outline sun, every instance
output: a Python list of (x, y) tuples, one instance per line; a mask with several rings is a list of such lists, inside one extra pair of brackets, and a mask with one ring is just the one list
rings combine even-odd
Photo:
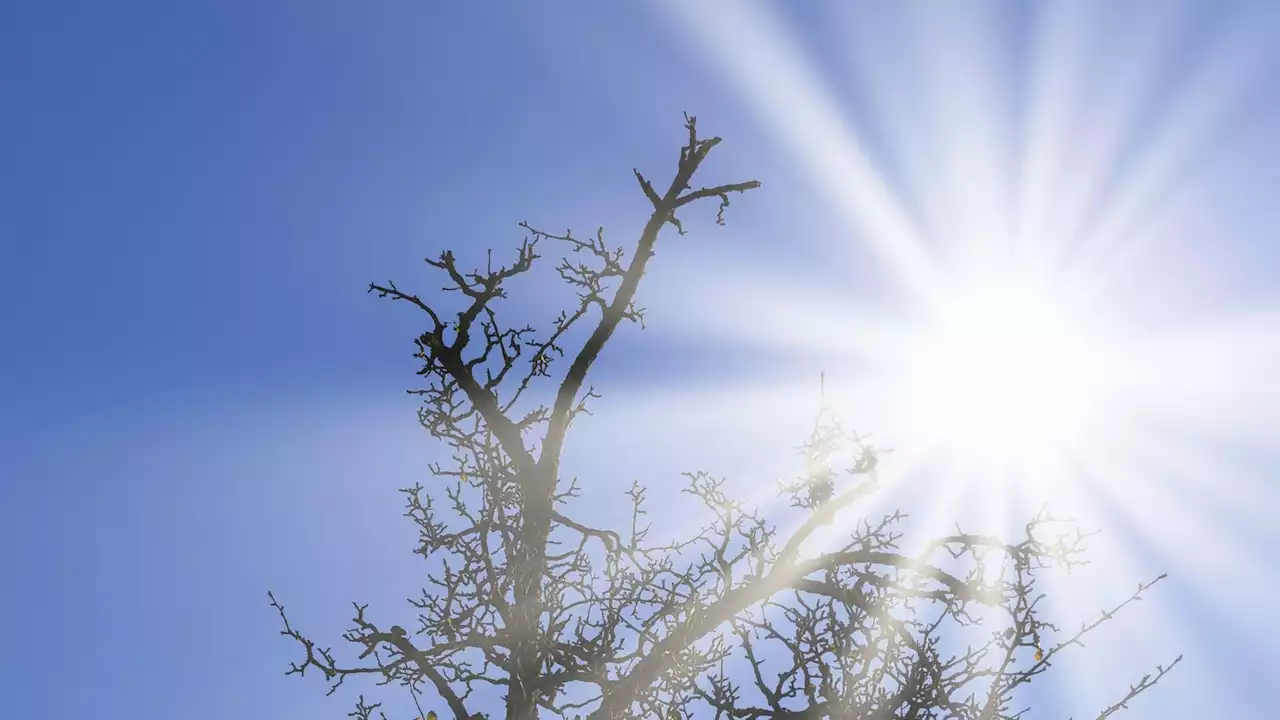
[(1082, 442), (1104, 399), (1105, 377), (1102, 348), (1083, 317), (1074, 312), (1069, 298), (1056, 295), (1047, 285), (1008, 277), (988, 277), (946, 295), (938, 310), (914, 332), (910, 352), (905, 355), (902, 386), (908, 406), (932, 441), (980, 463), (1018, 464), (1045, 460)]

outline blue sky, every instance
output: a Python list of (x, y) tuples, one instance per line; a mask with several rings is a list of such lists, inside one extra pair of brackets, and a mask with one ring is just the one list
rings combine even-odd
[[(607, 399), (573, 462), (600, 473), (605, 455), (669, 469), (760, 470), (738, 450), (773, 443), (785, 457), (809, 406), (785, 401), (823, 370), (856, 379), (878, 367), (843, 338), (866, 312), (890, 324), (920, 309), (908, 240), (875, 192), (891, 195), (947, 278), (988, 228), (991, 202), (1038, 208), (1057, 259), (1104, 286), (1090, 308), (1145, 364), (1128, 410), (1149, 424), (1109, 438), (1108, 470), (1123, 478), (1086, 507), (1111, 543), (1087, 596), (1106, 603), (1109, 578), (1174, 574), (1165, 590), (1112, 642), (1049, 678), (1112, 694), (1168, 650), (1187, 652), (1186, 664), (1128, 717), (1250, 716), (1265, 712), (1277, 633), (1263, 609), (1280, 589), (1268, 548), (1280, 539), (1265, 509), (1278, 500), (1274, 360), (1280, 359), (1279, 209), (1280, 97), (1275, 54), (1280, 15), (1266, 3), (1012, 3), (886, 8), (859, 3), (753, 6), (716, 16), (689, 4), (346, 2), (43, 2), (8, 2), (0, 12), (0, 440), (0, 536), (5, 554), (0, 612), (8, 621), (0, 689), (11, 717), (183, 718), (344, 716), (347, 704), (324, 698), (320, 684), (280, 677), (293, 649), (279, 637), (263, 593), (274, 588), (300, 622), (319, 633), (342, 629), (352, 599), (389, 606), (419, 586), (395, 489), (422, 479), (434, 448), (412, 419), (412, 315), (362, 292), (371, 279), (434, 287), (418, 260), (447, 246), (472, 255), (513, 246), (519, 221), (631, 235), (645, 215), (629, 169), (667, 173), (686, 109), (726, 141), (712, 161), (713, 180), (761, 179), (764, 189), (735, 203), (724, 230), (699, 217), (689, 237), (665, 239), (649, 286), (650, 330), (622, 334), (598, 370)], [(553, 308), (562, 296), (553, 283), (528, 287), (530, 309)], [(628, 417), (654, 418), (644, 449), (626, 444)], [(701, 424), (676, 428), (660, 419), (681, 403)], [(880, 406), (868, 401), (854, 411), (860, 425), (880, 428)], [(1080, 718), (1079, 693), (1060, 685), (1051, 694)]]

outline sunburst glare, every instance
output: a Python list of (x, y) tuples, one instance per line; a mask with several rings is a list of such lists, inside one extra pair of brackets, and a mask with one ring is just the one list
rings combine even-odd
[(1098, 367), (1099, 353), (1092, 347), (1085, 323), (1070, 314), (1065, 303), (1059, 302), (1036, 286), (1009, 278), (996, 278), (958, 292), (914, 338), (913, 349), (902, 361), (901, 391), (909, 413), (934, 443), (941, 443), (990, 463), (1014, 460), (1041, 465), (1046, 455), (1077, 444), (1104, 395), (1105, 368)]
[[(816, 236), (833, 264), (849, 259), (852, 273), (872, 264), (902, 296), (892, 301), (846, 282), (823, 286), (807, 278), (781, 276), (768, 260), (751, 267), (736, 247), (720, 266), (740, 270), (708, 282), (704, 274), (671, 286), (682, 307), (702, 307), (705, 314), (681, 316), (685, 330), (705, 343), (707, 329), (824, 367), (838, 404), (898, 452), (889, 465), (911, 456), (900, 474), (891, 469), (878, 505), (842, 512), (846, 524), (900, 505), (912, 515), (903, 550), (920, 550), (918, 535), (954, 528), (1016, 534), (1040, 506), (1108, 533), (1089, 573), (1047, 581), (1053, 607), (1073, 618), (1088, 619), (1154, 566), (1175, 573), (1173, 601), (1155, 601), (1111, 649), (1160, 661), (1150, 653), (1250, 642), (1248, 630), (1226, 617), (1240, 611), (1239, 563), (1260, 570), (1249, 596), (1260, 604), (1280, 579), (1250, 543), (1266, 533), (1266, 513), (1248, 501), (1264, 484), (1208, 447), (1256, 447), (1274, 434), (1280, 387), (1270, 378), (1280, 357), (1274, 298), (1222, 310), (1200, 268), (1222, 256), (1221, 243), (1207, 249), (1200, 228), (1233, 227), (1216, 190), (1203, 179), (1252, 101), (1248, 90), (1276, 64), (1254, 6), (1236, 5), (1207, 24), (1201, 9), (1068, 3), (1043, 5), (1025, 14), (994, 12), (995, 4), (832, 10), (826, 30), (841, 34), (864, 107), (842, 108), (842, 88), (829, 88), (789, 26), (791, 8), (664, 2), (675, 30), (718, 71), (813, 184), (815, 202), (830, 201), (828, 224)], [(1064, 663), (1091, 692), (1060, 698), (1064, 703), (1093, 702), (1116, 689), (1112, 666)], [(1225, 700), (1223, 673), (1205, 668), (1171, 708), (1203, 707), (1205, 696)], [(1218, 613), (1214, 636), (1202, 635), (1189, 613)], [(909, 61), (882, 62), (885, 54), (927, 48)]]
[[(1166, 346), (1168, 332), (1117, 331), (1112, 322), (1143, 289), (1097, 281), (1120, 271), (1106, 265), (1107, 247), (1123, 247), (1114, 262), (1132, 275), (1132, 249), (1116, 238), (1117, 218), (1133, 216), (1134, 197), (1142, 196), (1142, 216), (1157, 217), (1167, 196), (1150, 189), (1180, 184), (1187, 165), (1164, 162), (1174, 135), (1178, 149), (1200, 147), (1223, 126), (1205, 119), (1238, 115), (1239, 89), (1258, 70), (1258, 44), (1239, 32), (1249, 24), (1243, 14), (1221, 23), (1205, 48), (1232, 47), (1232, 53), (1203, 55), (1171, 109), (1194, 107), (1155, 126), (1147, 155), (1126, 156), (1125, 140), (1148, 128), (1149, 109), (1125, 106), (1125, 98), (1167, 96), (1168, 62), (1192, 20), (1170, 13), (1147, 25), (1147, 34), (1119, 47), (1125, 70), (1103, 83), (1096, 122), (1069, 123), (1095, 68), (1086, 50), (1117, 39), (1099, 30), (1100, 8), (1079, 12), (1050, 8), (1028, 24), (1033, 31), (1022, 131), (1008, 138), (995, 131), (1009, 123), (1000, 106), (994, 13), (906, 13), (888, 25), (914, 33), (935, 50), (914, 69), (928, 95), (914, 104), (933, 119), (903, 118), (904, 123), (929, 137), (890, 136), (888, 142), (915, 146), (898, 154), (918, 158), (921, 146), (939, 151), (935, 177), (917, 172), (910, 189), (896, 186), (861, 152), (859, 134), (820, 85), (781, 14), (758, 7), (725, 14), (708, 4), (666, 3), (675, 25), (725, 76), (820, 187), (839, 191), (835, 214), (850, 221), (847, 233), (832, 233), (832, 252), (848, 253), (851, 235), (871, 251), (902, 285), (916, 291), (910, 307), (875, 306), (840, 289), (819, 297), (813, 288), (774, 277), (765, 269), (695, 286), (720, 298), (725, 317), (688, 319), (690, 330), (741, 329), (741, 318), (779, 318), (767, 341), (808, 353), (827, 351), (856, 385), (848, 400), (896, 442), (926, 446), (948, 459), (969, 488), (1000, 491), (1002, 504), (1020, 495), (1032, 505), (1067, 494), (1049, 483), (1089, 481), (1071, 468), (1107, 460), (1097, 456), (1109, 429), (1151, 418), (1140, 411), (1185, 395), (1184, 353), (1154, 359), (1142, 346)], [(1213, 399), (1200, 397), (1195, 412), (1158, 418), (1162, 424), (1203, 424)], [(869, 76), (867, 84), (881, 93), (905, 91), (892, 81)], [(906, 207), (920, 208), (925, 216), (911, 217)]]

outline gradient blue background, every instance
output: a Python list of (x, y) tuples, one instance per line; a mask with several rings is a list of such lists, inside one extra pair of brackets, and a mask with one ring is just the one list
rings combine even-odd
[[(281, 638), (263, 592), (274, 588), (306, 627), (325, 634), (345, 626), (347, 599), (391, 603), (418, 585), (395, 490), (422, 478), (431, 446), (412, 420), (411, 314), (362, 293), (370, 279), (432, 287), (416, 260), (443, 247), (510, 247), (522, 218), (552, 228), (635, 227), (645, 211), (628, 171), (635, 163), (657, 177), (668, 171), (685, 109), (728, 140), (717, 158), (716, 179), (760, 178), (766, 190), (737, 204), (727, 232), (700, 224), (692, 241), (731, 242), (788, 270), (818, 263), (825, 246), (813, 236), (836, 221), (807, 197), (806, 176), (662, 16), (634, 4), (610, 12), (585, 3), (289, 2), (41, 2), (6, 2), (0, 12), (0, 541), (2, 552), (0, 715), (16, 718), (341, 718), (349, 705), (324, 698), (320, 683), (280, 677), (294, 649)], [(1255, 86), (1229, 141), (1207, 151), (1224, 198), (1207, 272), (1181, 271), (1176, 280), (1203, 312), (1272, 296), (1276, 269), (1274, 199), (1280, 156), (1274, 81)], [(1263, 597), (1223, 610), (1174, 593), (1196, 619), (1199, 654), (1187, 667), (1230, 666), (1233, 717), (1259, 717), (1275, 707), (1261, 681), (1277, 668), (1258, 640), (1215, 635), (1215, 617), (1257, 609)], [(657, 330), (622, 336), (599, 370), (618, 387), (693, 381), (712, 373), (731, 342), (695, 345)], [(839, 68), (840, 33), (813, 11), (790, 18), (821, 67)], [(1180, 5), (1183, 55), (1192, 64), (1222, 5)], [(869, 297), (895, 292), (868, 254), (860, 265), (825, 270)], [(1017, 87), (1028, 4), (1010, 4), (997, 32), (1008, 39), (1010, 84)], [(887, 160), (855, 84), (827, 82), (862, 128), (870, 155)], [(761, 350), (733, 365), (733, 374), (814, 373), (813, 358), (787, 364)], [(1190, 690), (1178, 691), (1175, 678), (1126, 717), (1176, 717)], [(1245, 459), (1263, 471), (1277, 467), (1274, 452)], [(1166, 92), (1177, 93), (1177, 66), (1165, 69)], [(886, 51), (885, 63), (911, 63), (912, 54)]]

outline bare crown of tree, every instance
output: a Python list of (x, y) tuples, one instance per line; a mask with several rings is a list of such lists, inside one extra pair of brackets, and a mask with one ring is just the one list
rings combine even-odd
[[(426, 325), (414, 341), (422, 375), (420, 423), (451, 449), (452, 462), (431, 467), (436, 483), (402, 490), (428, 568), (426, 589), (409, 601), (416, 617), (405, 626), (384, 624), (358, 603), (352, 625), (342, 636), (352, 650), (345, 658), (295, 629), (274, 596), (269, 599), (303, 654), (288, 673), (319, 672), (335, 690), (354, 675), (408, 688), (414, 702), (441, 709), (445, 717), (529, 720), (546, 711), (559, 718), (872, 718), (993, 720), (1020, 717), (1014, 692), (1050, 668), (1055, 658), (1164, 576), (1143, 584), (1095, 621), (1065, 632), (1041, 617), (1037, 574), (1048, 567), (1081, 564), (1083, 533), (1043, 512), (1030, 519), (1019, 542), (959, 532), (936, 539), (909, 555), (900, 549), (899, 513), (856, 522), (833, 548), (816, 553), (801, 550), (815, 532), (878, 488), (880, 449), (841, 427), (824, 407), (802, 449), (810, 470), (779, 488), (804, 515), (795, 529), (782, 532), (774, 519), (730, 496), (722, 480), (702, 472), (686, 473), (683, 492), (705, 507), (705, 524), (685, 538), (652, 541), (646, 517), (646, 488), (631, 485), (629, 527), (596, 527), (580, 518), (577, 481), (561, 478), (561, 458), (569, 431), (595, 393), (585, 381), (621, 323), (643, 319), (635, 297), (664, 227), (685, 234), (678, 212), (703, 200), (718, 202), (715, 221), (722, 225), (732, 195), (760, 187), (753, 181), (694, 188), (693, 179), (721, 138), (700, 138), (695, 118), (686, 116), (687, 135), (672, 180), (661, 191), (637, 170), (634, 176), (653, 209), (629, 253), (606, 242), (603, 230), (589, 237), (544, 232), (522, 223), (526, 236), (510, 263), (467, 272), (449, 251), (425, 262), (445, 276), (461, 308), (454, 314), (391, 283), (370, 285), (369, 291), (416, 308)], [(563, 249), (557, 271), (578, 297), (546, 330), (503, 324), (497, 306), (513, 280), (534, 270), (548, 245)], [(1141, 679), (1098, 718), (1108, 717), (1165, 675), (1182, 657)], [(361, 696), (351, 717), (368, 720), (381, 710)], [(546, 405), (532, 399), (543, 382), (551, 388)], [(955, 639), (960, 631), (981, 641), (967, 646)]]

